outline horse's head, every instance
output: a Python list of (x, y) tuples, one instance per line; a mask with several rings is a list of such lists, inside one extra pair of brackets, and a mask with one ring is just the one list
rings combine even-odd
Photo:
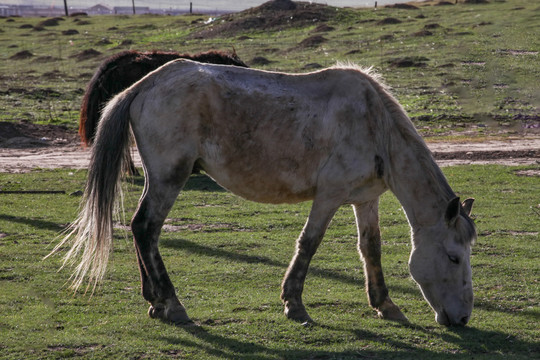
[(471, 246), (476, 236), (476, 232), (473, 222), (469, 217), (472, 206), (473, 199), (469, 199), (461, 204), (458, 197), (449, 202), (445, 213), (437, 224), (417, 230), (413, 235), (413, 248), (409, 262), (409, 266), (412, 277), (419, 285), (425, 298), (436, 313), (436, 321), (443, 325), (466, 325), (470, 318), (473, 306), (472, 272), (470, 262)]

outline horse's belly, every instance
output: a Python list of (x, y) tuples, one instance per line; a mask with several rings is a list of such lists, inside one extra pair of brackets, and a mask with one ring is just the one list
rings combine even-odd
[(221, 186), (235, 194), (249, 200), (264, 203), (295, 203), (313, 199), (316, 187), (313, 181), (308, 178), (299, 176), (299, 174), (291, 173), (285, 170), (281, 171), (275, 170), (272, 175), (266, 171), (244, 171), (225, 169), (218, 169), (208, 166), (203, 165), (203, 169)]

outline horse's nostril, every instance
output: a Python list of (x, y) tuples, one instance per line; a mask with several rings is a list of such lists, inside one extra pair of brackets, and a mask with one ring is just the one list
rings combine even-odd
[(466, 316), (462, 318), (460, 324), (460, 325), (464, 326), (468, 323), (469, 319), (469, 316)]

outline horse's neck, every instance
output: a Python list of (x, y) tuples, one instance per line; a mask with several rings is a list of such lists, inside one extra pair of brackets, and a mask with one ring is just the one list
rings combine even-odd
[(394, 146), (398, 145), (399, 151), (394, 151), (390, 159), (391, 163), (391, 178), (389, 182), (389, 186), (402, 205), (413, 230), (421, 227), (435, 224), (443, 215), (449, 200), (455, 196), (439, 168), (432, 159), (428, 149), (424, 144), (409, 144), (401, 137), (394, 140)]

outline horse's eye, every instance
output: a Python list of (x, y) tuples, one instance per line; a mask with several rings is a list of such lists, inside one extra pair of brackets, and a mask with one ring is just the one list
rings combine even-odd
[(459, 262), (460, 262), (458, 257), (457, 256), (449, 255), (448, 256), (449, 260), (453, 263), (455, 264), (459, 264)]

